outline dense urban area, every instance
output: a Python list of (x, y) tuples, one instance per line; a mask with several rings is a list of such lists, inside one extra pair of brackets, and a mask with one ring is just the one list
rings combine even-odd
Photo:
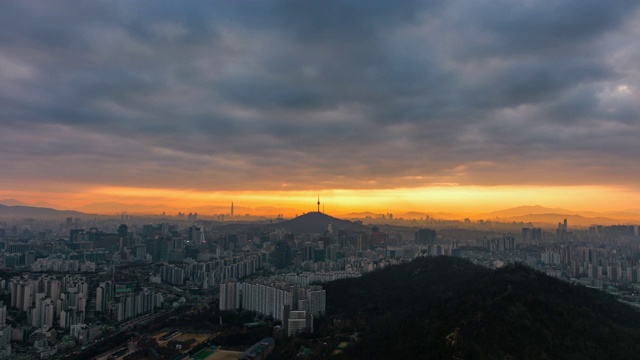
[[(203, 216), (193, 213), (174, 216), (135, 216), (131, 215), (34, 218), (3, 217), (0, 221), (0, 252), (2, 303), (0, 307), (0, 358), (13, 359), (50, 358), (149, 359), (259, 358), (268, 355), (279, 340), (315, 332), (314, 323), (325, 321), (327, 295), (323, 285), (334, 280), (352, 278), (395, 264), (405, 263), (419, 257), (438, 256), (462, 257), (488, 268), (500, 268), (508, 264), (520, 263), (567, 282), (580, 284), (613, 294), (622, 302), (637, 306), (640, 272), (637, 226), (631, 225), (575, 227), (562, 218), (551, 228), (527, 223), (460, 220), (440, 220), (426, 216), (418, 219), (394, 218), (391, 213), (343, 221), (324, 213), (319, 209), (291, 219), (278, 218), (258, 220), (232, 214)], [(358, 337), (341, 335), (335, 339), (334, 351), (340, 352)], [(297, 356), (313, 355), (313, 350), (302, 347)]]

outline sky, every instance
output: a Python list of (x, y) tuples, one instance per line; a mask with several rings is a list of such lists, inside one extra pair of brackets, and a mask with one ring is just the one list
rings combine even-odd
[(14, 198), (27, 203), (47, 202), (74, 209), (91, 203), (161, 204), (171, 211), (209, 205), (235, 204), (314, 210), (317, 196), (333, 211), (486, 211), (520, 205), (556, 206), (586, 210), (621, 210), (639, 207), (640, 197), (640, 2), (623, 0), (449, 1), (306, 0), (275, 1), (96, 1), (0, 1), (0, 198)]

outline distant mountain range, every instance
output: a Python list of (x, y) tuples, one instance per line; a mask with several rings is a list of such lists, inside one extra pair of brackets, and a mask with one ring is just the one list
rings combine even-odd
[(41, 207), (23, 206), (8, 206), (0, 204), (0, 217), (19, 218), (57, 218), (76, 217), (99, 216), (70, 210), (59, 210)]
[(363, 219), (368, 217), (373, 218), (377, 218), (384, 214), (370, 212), (366, 211), (368, 212), (352, 212), (348, 213), (343, 216), (344, 218), (353, 219)]
[[(411, 211), (409, 212), (400, 212), (392, 213), (395, 219), (401, 218), (410, 220), (413, 219), (419, 220), (418, 219), (434, 218), (446, 220), (452, 220), (461, 219), (465, 217), (457, 214), (442, 212), (428, 212), (430, 213), (422, 212)], [(351, 212), (341, 216), (348, 219), (364, 219), (369, 218), (376, 219), (381, 218), (384, 214), (385, 218), (388, 214), (369, 212)]]
[(47, 202), (38, 202), (30, 204), (14, 199), (2, 199), (4, 200), (0, 200), (0, 205), (11, 206), (25, 206), (36, 207), (49, 208), (59, 210), (70, 210), (66, 208), (65, 207)]
[(522, 206), (496, 211), (490, 212), (483, 215), (489, 217), (508, 217), (523, 216), (535, 214), (545, 214), (549, 213), (568, 214), (574, 214), (575, 212), (567, 209), (557, 208), (551, 208), (545, 207), (538, 205), (532, 206)]
[(576, 211), (560, 208), (550, 208), (537, 205), (532, 206), (521, 206), (498, 211), (496, 211), (484, 214), (484, 216), (490, 217), (494, 216), (499, 217), (507, 217), (549, 214), (551, 213), (555, 214), (578, 215), (585, 217), (605, 217), (628, 218), (635, 218), (640, 216), (640, 210), (632, 210), (613, 212)]
[[(624, 211), (610, 212), (577, 211), (561, 208), (551, 208), (538, 205), (532, 206), (522, 206), (496, 211), (465, 216), (457, 214), (440, 212), (398, 212), (394, 214), (394, 218), (415, 219), (424, 219), (428, 216), (431, 218), (442, 220), (462, 220), (467, 217), (473, 220), (487, 220), (503, 222), (531, 223), (535, 226), (552, 227), (566, 219), (571, 226), (575, 226), (586, 227), (594, 224), (605, 225), (624, 224), (628, 223), (631, 224), (640, 222), (640, 210), (635, 209)], [(345, 215), (344, 218), (355, 219), (361, 219), (368, 218), (378, 219), (384, 214), (370, 212), (353, 212)]]
[(573, 215), (553, 213), (547, 213), (545, 214), (530, 214), (521, 216), (505, 217), (497, 218), (503, 222), (515, 222), (532, 223), (535, 225), (552, 225), (560, 223), (566, 219), (570, 226), (579, 226), (584, 227), (596, 224), (601, 225), (612, 225), (633, 222), (631, 219), (626, 219), (622, 220), (604, 217), (586, 217), (579, 215)]
[(570, 225), (579, 226), (583, 227), (595, 224), (604, 225), (610, 225), (628, 223), (632, 223), (640, 221), (640, 213), (636, 210), (631, 210), (620, 212), (606, 212), (576, 211), (560, 208), (549, 208), (538, 205), (533, 206), (522, 206), (476, 215), (474, 219), (493, 220), (498, 220), (504, 222), (530, 222), (539, 225), (554, 225), (566, 219)]
[[(604, 225), (625, 224), (635, 224), (640, 223), (640, 209), (631, 209), (623, 211), (610, 212), (577, 211), (561, 208), (550, 208), (538, 205), (532, 206), (522, 206), (491, 212), (468, 215), (471, 220), (487, 220), (503, 222), (531, 223), (535, 226), (547, 227), (554, 227), (565, 219), (569, 222), (570, 226), (586, 227), (594, 224)], [(165, 211), (171, 214), (175, 213), (171, 206), (164, 204), (128, 204), (116, 202), (106, 202), (89, 204), (72, 210), (66, 209), (62, 206), (45, 202), (30, 204), (14, 199), (2, 199), (0, 204), (11, 209), (4, 208), (0, 213), (3, 216), (26, 217), (37, 218), (47, 216), (86, 216), (90, 214), (115, 215), (123, 213), (143, 215), (159, 215)], [(255, 208), (239, 206), (234, 206), (234, 212), (237, 217), (246, 214), (261, 216), (273, 216), (280, 214), (303, 213), (299, 209), (264, 206)], [(466, 216), (442, 212), (422, 212), (410, 211), (394, 213), (394, 218), (417, 219), (433, 218), (443, 220), (463, 220)], [(229, 206), (215, 206), (197, 207), (182, 211), (198, 213), (202, 215), (230, 214), (230, 203)], [(384, 213), (366, 212), (351, 212), (340, 217), (348, 219), (379, 219)], [(64, 212), (57, 215), (56, 211)]]

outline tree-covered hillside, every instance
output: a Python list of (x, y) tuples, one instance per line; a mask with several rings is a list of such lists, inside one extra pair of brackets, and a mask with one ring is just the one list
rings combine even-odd
[(340, 318), (343, 325), (348, 323), (348, 330), (360, 332), (358, 341), (352, 343), (343, 354), (331, 357), (337, 359), (597, 359), (637, 359), (640, 352), (640, 313), (603, 292), (565, 283), (523, 266), (515, 264), (495, 271), (477, 266), (464, 259), (448, 257), (418, 258), (409, 263), (374, 272), (357, 279), (340, 280), (326, 284), (328, 318)]

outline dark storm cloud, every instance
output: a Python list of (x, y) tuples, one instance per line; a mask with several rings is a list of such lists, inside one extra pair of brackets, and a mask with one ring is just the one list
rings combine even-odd
[(483, 48), (475, 48), (481, 52), (491, 51), (488, 55), (496, 51), (517, 54), (539, 54), (545, 56), (551, 56), (589, 47), (591, 42), (609, 31), (616, 29), (624, 18), (637, 7), (637, 1), (621, 0), (613, 6), (609, 3), (596, 0), (584, 0), (524, 2), (517, 2), (505, 0), (484, 3), (469, 2), (462, 20), (477, 27), (475, 30), (480, 30), (487, 40), (479, 44)]
[(485, 184), (634, 184), (638, 174), (628, 170), (639, 152), (639, 101), (637, 2), (565, 1), (451, 1), (336, 1), (160, 2), (13, 2), (0, 3), (0, 160), (2, 183), (9, 184), (23, 178), (135, 186), (210, 189), (277, 189), (285, 182), (300, 188), (421, 186), (436, 183)]

